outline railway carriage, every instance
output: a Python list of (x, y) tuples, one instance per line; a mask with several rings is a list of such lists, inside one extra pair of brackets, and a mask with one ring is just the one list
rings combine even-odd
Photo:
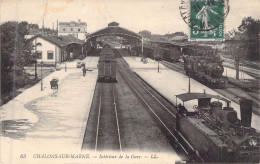
[[(147, 46), (149, 45), (144, 45), (143, 48), (143, 55), (152, 59), (158, 60), (163, 59), (171, 62), (175, 62), (179, 61), (181, 54), (181, 53), (180, 49), (176, 47), (172, 48), (157, 47)], [(141, 48), (141, 46), (136, 46), (131, 49), (132, 53), (132, 54), (139, 55), (142, 53)]]
[(163, 59), (170, 62), (175, 62), (179, 61), (181, 54), (181, 52), (179, 48), (175, 47), (167, 49), (165, 48), (164, 50)]
[(155, 48), (150, 48), (149, 52), (148, 56), (149, 54), (148, 58), (149, 56), (150, 58), (155, 60), (159, 60), (163, 58), (164, 50), (164, 49), (157, 47), (153, 47)]

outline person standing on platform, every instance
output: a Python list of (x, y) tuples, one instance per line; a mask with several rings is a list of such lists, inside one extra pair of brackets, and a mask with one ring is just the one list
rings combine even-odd
[(86, 74), (86, 68), (84, 66), (82, 70), (83, 72), (83, 76), (87, 75)]

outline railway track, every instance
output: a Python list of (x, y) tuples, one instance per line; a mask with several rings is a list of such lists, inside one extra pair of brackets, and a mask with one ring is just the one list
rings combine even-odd
[(188, 159), (192, 160), (203, 161), (198, 152), (195, 151), (193, 147), (189, 144), (181, 134), (176, 131), (175, 127), (176, 109), (174, 105), (164, 98), (157, 92), (146, 83), (134, 73), (128, 67), (126, 63), (123, 59), (117, 59), (117, 63), (119, 71), (119, 75), (124, 79), (139, 99), (149, 110), (152, 116), (158, 123), (159, 127), (163, 130), (169, 140), (171, 144), (180, 155), (184, 156)]
[(183, 68), (184, 67), (179, 64), (177, 66), (177, 63), (174, 63), (174, 64), (164, 60), (162, 60), (161, 63), (165, 65), (167, 67), (172, 69), (177, 70), (177, 71), (182, 73), (185, 74), (185, 72)]
[[(241, 92), (235, 92), (234, 89), (240, 89), (235, 86), (229, 83), (228, 82), (228, 87), (224, 89), (212, 89), (218, 93), (227, 97), (231, 100), (239, 104), (239, 100), (235, 98), (238, 97), (242, 96), (240, 95), (242, 94), (236, 94)], [(183, 68), (184, 67), (182, 63), (171, 63), (167, 61), (162, 61), (161, 63), (165, 65), (167, 67), (174, 70), (184, 74), (186, 74), (186, 73)], [(258, 115), (260, 114), (259, 110), (260, 98), (248, 92), (243, 92), (248, 95), (249, 98), (253, 100), (253, 109), (254, 113)]]
[[(240, 61), (240, 65), (243, 69), (242, 72), (246, 73), (251, 76), (257, 79), (260, 79), (260, 74), (259, 76), (260, 72), (259, 70), (260, 68), (260, 64), (257, 62), (248, 61), (244, 60), (242, 60)], [(222, 56), (222, 57), (224, 60), (223, 65), (226, 67), (230, 68), (235, 69), (234, 62), (234, 60), (232, 59), (226, 58)]]
[(97, 83), (96, 89), (98, 89), (95, 100), (93, 107), (91, 107), (88, 123), (92, 125), (92, 126), (87, 127), (84, 138), (83, 142), (82, 149), (94, 149), (95, 151), (106, 150), (111, 150), (118, 151), (122, 152), (120, 129), (118, 115), (117, 102), (115, 88), (115, 83)]
[[(260, 67), (260, 63), (257, 62), (244, 60), (243, 59), (240, 61), (241, 65), (249, 67), (249, 66), (252, 67), (254, 68), (252, 69), (258, 69), (259, 71)], [(222, 56), (222, 57), (225, 61), (226, 62), (232, 64), (234, 64), (234, 59), (230, 59)]]
[[(252, 69), (248, 68), (244, 67), (245, 66), (240, 66), (240, 71), (242, 71), (244, 73), (249, 74), (247, 75), (251, 76), (256, 79), (260, 79), (259, 70), (258, 70), (251, 68)], [(233, 66), (229, 64), (223, 63), (223, 67), (224, 66), (228, 68), (235, 69), (234, 66)]]
[(120, 135), (120, 130), (117, 113), (117, 109), (115, 91), (114, 89), (115, 87), (113, 83), (102, 83), (101, 90), (100, 89), (99, 107), (97, 129), (96, 134), (95, 151), (100, 150), (108, 149), (111, 150), (119, 150), (122, 152), (121, 142)]

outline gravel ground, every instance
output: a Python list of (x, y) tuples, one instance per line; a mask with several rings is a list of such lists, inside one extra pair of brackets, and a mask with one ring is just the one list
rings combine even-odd
[[(176, 154), (174, 150), (169, 143), (167, 138), (150, 115), (146, 106), (139, 100), (137, 95), (133, 91), (122, 77), (117, 72), (117, 78), (118, 82), (115, 84), (116, 90), (115, 89), (118, 116), (120, 131), (122, 147), (123, 153), (124, 151), (153, 152), (164, 152)], [(99, 83), (96, 88), (92, 105), (85, 135), (85, 140), (83, 145), (83, 149), (94, 149), (95, 138), (96, 134), (98, 106), (99, 100), (99, 91), (102, 84), (103, 83)], [(112, 142), (113, 138), (108, 138)], [(107, 129), (108, 131), (112, 129)]]
[(117, 89), (119, 109), (119, 118), (121, 127), (122, 145), (123, 149), (128, 150), (140, 151), (159, 152), (167, 152), (176, 153), (170, 145), (166, 137), (153, 119), (150, 115), (147, 108), (138, 98), (132, 90), (126, 83), (122, 78), (122, 77), (118, 75), (118, 82)]

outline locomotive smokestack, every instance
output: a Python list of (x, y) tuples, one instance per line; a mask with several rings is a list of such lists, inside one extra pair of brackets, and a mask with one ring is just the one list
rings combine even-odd
[(240, 108), (241, 118), (241, 122), (242, 126), (246, 127), (250, 127), (251, 126), (252, 112), (252, 108), (253, 102), (252, 100), (243, 98), (243, 99), (240, 100)]

